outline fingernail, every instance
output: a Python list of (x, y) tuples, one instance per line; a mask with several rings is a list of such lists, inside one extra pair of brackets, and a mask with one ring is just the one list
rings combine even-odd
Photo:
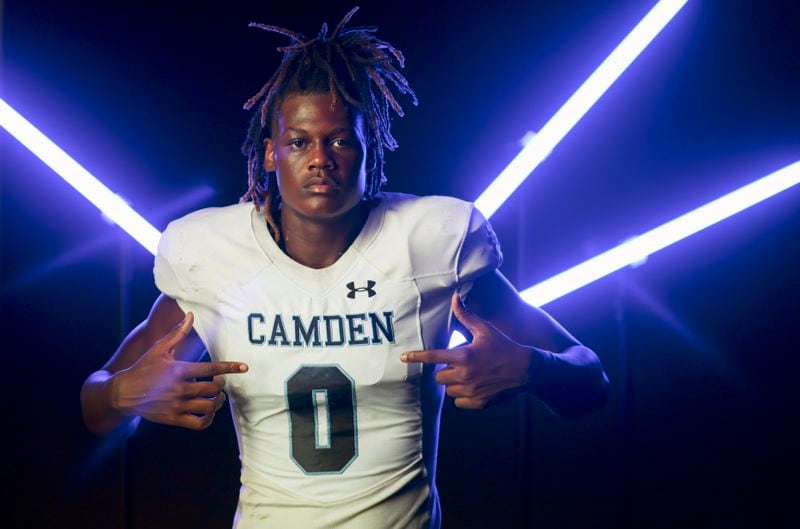
[(239, 367), (239, 371), (242, 372), (247, 372), (249, 368), (248, 367), (246, 364), (240, 364)]
[(400, 356), (401, 361), (407, 361), (411, 358), (410, 357), (409, 353), (402, 353)]

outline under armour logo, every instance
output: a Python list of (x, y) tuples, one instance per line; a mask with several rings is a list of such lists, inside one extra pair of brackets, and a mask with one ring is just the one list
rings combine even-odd
[(349, 290), (347, 297), (351, 299), (355, 298), (357, 292), (367, 292), (368, 297), (372, 297), (377, 294), (373, 288), (376, 284), (376, 282), (371, 280), (367, 280), (367, 286), (358, 288), (355, 287), (355, 283), (351, 281), (346, 285)]

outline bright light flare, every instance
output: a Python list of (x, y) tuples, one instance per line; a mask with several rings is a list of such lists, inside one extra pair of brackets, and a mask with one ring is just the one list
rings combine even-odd
[(546, 304), (626, 266), (640, 261), (652, 254), (769, 198), (800, 183), (800, 160), (790, 165), (761, 178), (641, 235), (633, 238), (613, 248), (556, 275), (521, 292), (522, 298), (531, 305), (538, 306)]
[(530, 141), (477, 199), (474, 205), (489, 219), (527, 177), (546, 157), (637, 57), (686, 4), (688, 0), (661, 0), (636, 26)]
[(93, 204), (107, 217), (119, 226), (150, 252), (155, 255), (161, 233), (134, 210), (119, 196), (114, 193), (29, 122), (2, 99), (0, 99), (0, 125)]
[[(800, 160), (790, 165), (774, 172), (666, 223), (541, 282), (521, 292), (522, 299), (533, 306), (542, 306), (629, 265), (638, 263), (652, 254), (761, 202), (800, 183)], [(454, 331), (448, 347), (455, 347), (465, 342), (465, 337)]]

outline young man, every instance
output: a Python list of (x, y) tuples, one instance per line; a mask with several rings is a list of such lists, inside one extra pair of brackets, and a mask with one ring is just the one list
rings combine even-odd
[[(331, 33), (325, 25), (314, 40), (274, 26), (258, 26), (291, 37), (280, 68), (246, 107), (257, 106), (243, 150), (248, 159), (249, 190), (239, 205), (201, 210), (171, 223), (162, 237), (155, 265), (155, 281), (162, 293), (145, 321), (133, 330), (107, 364), (87, 379), (81, 397), (87, 427), (101, 435), (135, 418), (200, 430), (208, 426), (228, 394), (231, 403), (242, 459), (242, 487), (234, 525), (239, 529), (262, 527), (438, 527), (441, 523), (434, 480), (439, 416), (445, 391), (463, 408), (482, 408), (501, 394), (526, 390), (563, 416), (576, 416), (603, 406), (608, 383), (597, 357), (544, 312), (526, 305), (498, 270), (502, 253), (489, 225), (471, 204), (447, 197), (419, 197), (379, 191), (383, 178), (383, 149), (397, 147), (389, 129), (389, 107), (403, 115), (390, 87), (414, 96), (396, 66), (404, 61), (399, 51), (375, 37), (373, 28), (346, 28), (354, 8)], [(459, 324), (473, 337), (470, 344), (447, 351), (450, 328)], [(213, 361), (194, 363), (205, 348)]]

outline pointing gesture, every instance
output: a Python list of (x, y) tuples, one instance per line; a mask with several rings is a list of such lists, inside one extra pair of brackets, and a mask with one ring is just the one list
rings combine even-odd
[[(113, 408), (123, 415), (139, 415), (153, 422), (200, 430), (210, 426), (216, 411), (224, 404), (223, 381), (220, 375), (245, 372), (248, 368), (246, 364), (238, 362), (188, 362), (175, 359), (175, 350), (191, 331), (193, 320), (193, 313), (187, 313), (185, 319), (159, 340), (129, 368), (119, 371), (113, 379)], [(195, 381), (202, 377), (213, 377), (213, 381)]]
[(405, 362), (420, 362), (426, 364), (447, 364), (434, 375), (436, 382), (446, 386), (446, 393), (455, 399), (456, 407), (477, 409), (485, 407), (489, 401), (505, 390), (516, 388), (526, 384), (528, 376), (527, 371), (531, 361), (532, 348), (521, 345), (504, 334), (491, 323), (479, 317), (465, 306), (456, 292), (452, 298), (452, 309), (455, 316), (472, 334), (473, 342), (453, 349), (438, 349), (408, 352), (401, 354), (401, 360)]

